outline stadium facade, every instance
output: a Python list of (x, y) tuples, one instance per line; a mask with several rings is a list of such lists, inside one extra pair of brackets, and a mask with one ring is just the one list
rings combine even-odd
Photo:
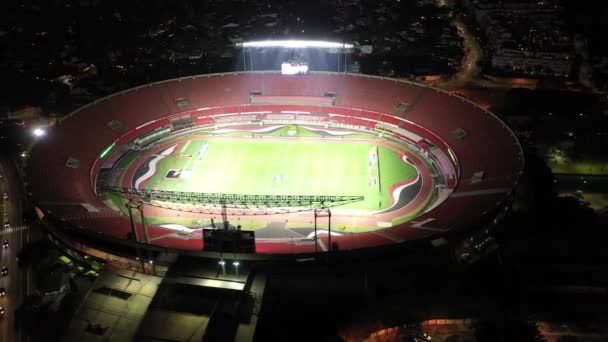
[[(211, 130), (234, 127), (262, 127), (281, 124), (363, 132), (406, 146), (430, 166), (421, 171), (427, 179), (419, 192), (429, 196), (416, 199), (424, 202), (423, 208), (407, 220), (378, 220), (378, 228), (353, 234), (317, 235), (312, 244), (309, 237), (258, 238), (255, 242), (256, 258), (280, 254), (299, 255), (315, 252), (319, 245), (343, 251), (400, 244), (409, 241), (436, 237), (492, 220), (496, 212), (508, 204), (511, 193), (522, 172), (524, 163), (521, 147), (513, 132), (496, 116), (464, 98), (424, 85), (401, 80), (365, 75), (341, 73), (314, 73), (304, 76), (286, 76), (276, 72), (237, 72), (186, 77), (148, 84), (105, 97), (79, 109), (64, 119), (32, 148), (26, 171), (27, 188), (39, 215), (54, 237), (86, 253), (98, 248), (100, 242), (118, 255), (129, 254), (134, 245), (159, 253), (206, 254), (201, 233), (176, 231), (150, 223), (145, 230), (140, 221), (134, 222), (138, 242), (133, 241), (131, 221), (128, 216), (112, 207), (103, 195), (103, 184), (122, 156), (130, 149), (149, 146), (196, 129)], [(143, 203), (144, 212), (155, 209)]]

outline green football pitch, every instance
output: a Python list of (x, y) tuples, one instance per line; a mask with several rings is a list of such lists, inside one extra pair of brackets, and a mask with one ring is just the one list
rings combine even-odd
[[(342, 206), (346, 208), (372, 210), (387, 208), (391, 203), (389, 190), (392, 185), (416, 177), (416, 168), (402, 161), (395, 150), (382, 146), (377, 146), (372, 139), (368, 142), (316, 141), (295, 138), (278, 140), (272, 139), (236, 139), (222, 138), (205, 140), (193, 139), (179, 145), (173, 154), (159, 161), (155, 175), (146, 183), (145, 188), (150, 189), (214, 193), (293, 195), (308, 195), (365, 196), (365, 201)], [(378, 161), (370, 163), (370, 158), (377, 151)], [(380, 181), (372, 181), (372, 177), (378, 179), (378, 173)]]

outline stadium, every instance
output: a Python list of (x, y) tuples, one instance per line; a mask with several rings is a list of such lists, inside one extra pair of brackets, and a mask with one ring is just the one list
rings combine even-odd
[[(144, 85), (97, 100), (70, 114), (36, 143), (30, 151), (26, 174), (27, 188), (40, 217), (58, 239), (88, 253), (100, 242), (118, 251), (136, 246), (153, 251), (203, 255), (227, 250), (251, 253), (257, 257), (378, 248), (421, 239), (434, 239), (490, 220), (506, 205), (523, 169), (522, 149), (512, 131), (492, 113), (463, 98), (432, 87), (403, 80), (342, 72), (313, 72), (298, 76), (271, 71), (249, 71), (184, 77)], [(213, 234), (222, 231), (233, 232), (240, 242), (228, 241), (213, 244), (212, 239), (232, 239)]]

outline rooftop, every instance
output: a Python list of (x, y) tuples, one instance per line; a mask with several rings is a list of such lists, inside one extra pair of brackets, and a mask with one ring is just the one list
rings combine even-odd
[(97, 279), (74, 316), (62, 340), (67, 342), (94, 341), (131, 341), (151, 302), (157, 290), (162, 278), (129, 271), (104, 270)]

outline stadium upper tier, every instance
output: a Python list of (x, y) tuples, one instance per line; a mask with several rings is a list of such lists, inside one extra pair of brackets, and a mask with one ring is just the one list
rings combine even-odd
[[(284, 76), (276, 72), (246, 72), (194, 76), (154, 83), (127, 90), (96, 101), (76, 111), (63, 120), (32, 148), (26, 173), (29, 191), (34, 202), (49, 215), (62, 220), (73, 227), (92, 230), (116, 239), (124, 239), (130, 230), (129, 220), (109, 208), (97, 196), (95, 188), (96, 178), (102, 164), (108, 161), (99, 157), (111, 144), (115, 150), (158, 128), (171, 126), (174, 117), (187, 116), (198, 126), (218, 124), (225, 113), (242, 113), (248, 121), (265, 119), (248, 113), (266, 111), (277, 113), (288, 111), (307, 111), (329, 122), (362, 126), (371, 129), (391, 127), (407, 131), (406, 138), (426, 150), (437, 148), (452, 157), (458, 183), (449, 185), (455, 189), (442, 204), (407, 223), (377, 231), (334, 238), (343, 249), (377, 246), (421, 238), (486, 220), (512, 191), (523, 169), (523, 158), (520, 145), (511, 130), (494, 115), (465, 99), (424, 85), (398, 80), (357, 74), (315, 73), (305, 76)], [(295, 245), (291, 240), (280, 243), (259, 240), (256, 248), (261, 253), (311, 252), (311, 245)], [(151, 234), (158, 237), (153, 244), (181, 249), (201, 249), (201, 240), (187, 242), (173, 237), (161, 238), (161, 228), (151, 226)]]

